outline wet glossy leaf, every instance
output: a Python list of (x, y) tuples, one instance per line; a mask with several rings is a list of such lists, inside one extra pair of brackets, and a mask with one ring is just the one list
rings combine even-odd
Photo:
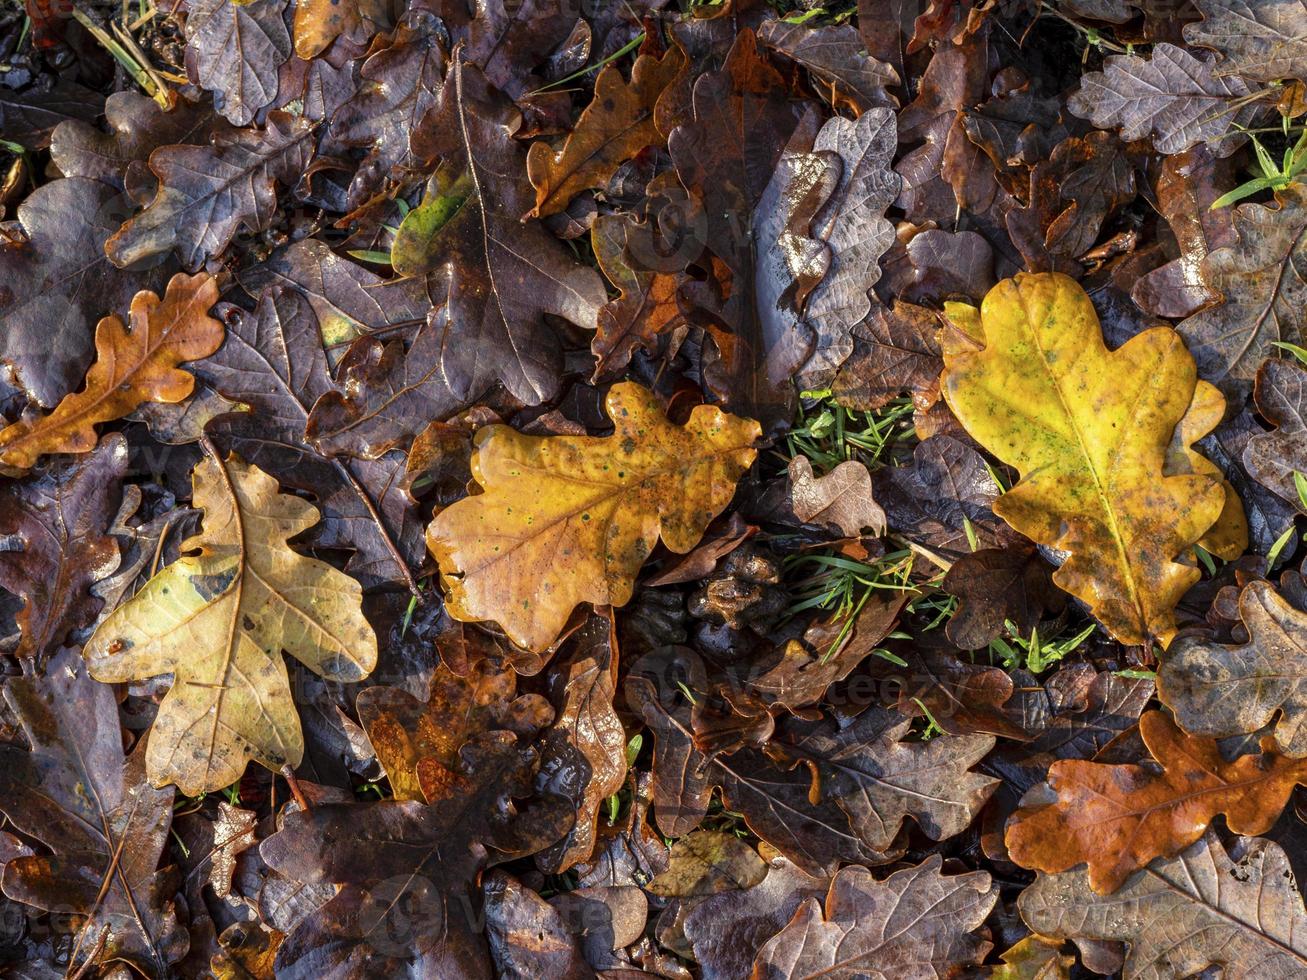
[(110, 435), (92, 453), (70, 464), (53, 467), (6, 486), (0, 496), (0, 533), (10, 544), (0, 555), (0, 584), (24, 599), (16, 618), (22, 635), (14, 656), (41, 664), (69, 641), (73, 632), (92, 625), (102, 603), (88, 592), (92, 586), (117, 570), (120, 557), (119, 545), (109, 534), (128, 467), (128, 447), (120, 435)]
[(512, 137), (520, 122), (520, 113), (490, 86), (477, 68), (459, 59), (450, 67), (437, 104), (413, 136), (414, 149), (427, 158), (437, 158), (452, 175), (451, 193), (459, 198), (458, 209), (432, 240), (430, 269), (445, 290), (451, 336), (443, 348), (442, 372), (459, 398), (478, 396), (497, 381), (525, 403), (538, 404), (557, 392), (560, 357), (557, 340), (542, 318), (548, 313), (590, 329), (607, 297), (598, 272), (577, 262), (539, 223), (519, 221), (535, 200), (522, 165), (525, 152)]
[(4, 747), (5, 763), (0, 769), (0, 809), (18, 830), (46, 844), (51, 853), (18, 857), (6, 862), (1, 883), (7, 896), (43, 909), (86, 916), (77, 931), (76, 953), (69, 968), (89, 968), (97, 961), (123, 960), (149, 976), (166, 977), (188, 949), (187, 934), (177, 920), (174, 898), (181, 879), (174, 869), (157, 870), (167, 842), (174, 790), (151, 787), (145, 778), (143, 751), (124, 756), (117, 708), (111, 688), (91, 681), (76, 652), (66, 651), (52, 660), (45, 676), (8, 678), (3, 693), (31, 743), (31, 752), (12, 745)]

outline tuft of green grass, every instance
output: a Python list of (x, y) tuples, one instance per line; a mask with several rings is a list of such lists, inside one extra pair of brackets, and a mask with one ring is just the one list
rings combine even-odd
[(992, 663), (996, 657), (1007, 670), (1024, 669), (1034, 674), (1042, 673), (1072, 653), (1091, 636), (1096, 628), (1092, 622), (1074, 635), (1049, 639), (1040, 638), (1037, 626), (1028, 638), (1019, 634), (1014, 624), (1009, 621), (1005, 623), (1005, 636), (1000, 636), (990, 643), (988, 651)]
[(808, 457), (818, 471), (825, 472), (848, 460), (857, 460), (874, 469), (881, 464), (894, 442), (912, 432), (913, 405), (909, 398), (900, 398), (875, 411), (861, 411), (844, 407), (834, 400), (829, 390), (803, 392), (803, 400), (816, 402), (806, 408), (801, 405), (796, 423), (787, 436), (788, 459), (800, 455)]

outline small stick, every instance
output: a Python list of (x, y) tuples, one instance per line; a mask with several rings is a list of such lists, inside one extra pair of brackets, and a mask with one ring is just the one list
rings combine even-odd
[(280, 773), (287, 782), (293, 798), (302, 811), (306, 812), (310, 812), (312, 808), (309, 802), (303, 794), (295, 776), (289, 765), (284, 765), (280, 771)]

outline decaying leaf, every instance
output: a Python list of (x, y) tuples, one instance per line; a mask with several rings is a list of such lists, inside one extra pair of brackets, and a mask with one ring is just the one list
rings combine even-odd
[(1114, 895), (1100, 896), (1090, 888), (1086, 870), (1041, 876), (1021, 894), (1018, 904), (1023, 918), (1032, 929), (1045, 936), (1126, 942), (1130, 947), (1122, 971), (1126, 980), (1192, 976), (1217, 965), (1229, 980), (1287, 980), (1307, 971), (1307, 946), (1303, 939), (1307, 916), (1285, 854), (1276, 844), (1260, 839), (1240, 839), (1229, 854), (1212, 832), (1175, 858), (1158, 860), (1134, 875)]
[(4, 695), (31, 743), (31, 751), (6, 745), (0, 773), (0, 808), (15, 828), (46, 844), (52, 853), (16, 857), (5, 863), (1, 884), (7, 896), (40, 908), (83, 916), (69, 969), (89, 969), (96, 961), (122, 960), (154, 978), (172, 975), (172, 966), (188, 951), (187, 933), (177, 920), (174, 898), (181, 880), (175, 869), (158, 870), (172, 818), (173, 789), (151, 787), (146, 781), (141, 751), (124, 756), (117, 708), (111, 688), (90, 680), (75, 651), (66, 651), (52, 659), (44, 676), (11, 677), (5, 682)]
[(538, 222), (520, 222), (536, 198), (524, 172), (525, 152), (513, 136), (520, 123), (520, 112), (495, 91), (476, 67), (458, 59), (449, 68), (437, 103), (413, 135), (413, 146), (423, 157), (438, 159), (450, 174), (450, 215), (431, 239), (428, 267), (446, 292), (451, 335), (443, 346), (442, 372), (458, 397), (475, 397), (499, 381), (515, 396), (532, 405), (548, 399), (557, 392), (560, 357), (558, 342), (542, 318), (546, 312), (591, 329), (606, 298), (599, 273), (577, 262)]
[(172, 782), (188, 795), (219, 789), (239, 778), (251, 758), (275, 770), (301, 761), (303, 739), (281, 651), (287, 651), (320, 676), (354, 682), (366, 677), (376, 663), (376, 638), (360, 609), (361, 589), (358, 583), (322, 562), (294, 553), (285, 541), (318, 522), (318, 510), (298, 498), (280, 494), (273, 478), (234, 457), (224, 462), (208, 456), (193, 470), (194, 504), (205, 511), (203, 530), (182, 545), (183, 556), (150, 580), (145, 587), (101, 624), (84, 651), (93, 677), (104, 682), (123, 682), (169, 673), (175, 677), (149, 736), (145, 765), (156, 786)]
[(1258, 413), (1276, 427), (1267, 433), (1258, 428), (1247, 440), (1241, 458), (1248, 475), (1296, 509), (1303, 509), (1295, 478), (1296, 473), (1307, 472), (1307, 371), (1287, 360), (1270, 359), (1264, 362), (1257, 373), (1254, 396)]
[(260, 854), (271, 867), (295, 882), (341, 886), (327, 903), (300, 920), (278, 951), (277, 975), (307, 980), (329, 970), (358, 975), (456, 976), (470, 980), (491, 980), (489, 954), (478, 926), (477, 875), (490, 862), (533, 851), (557, 838), (572, 815), (563, 808), (546, 809), (544, 802), (514, 812), (512, 801), (529, 795), (535, 759), (532, 749), (517, 746), (511, 732), (482, 733), (460, 752), (459, 772), (468, 789), (431, 806), (401, 799), (367, 803), (331, 803), (288, 815), (281, 830), (261, 843)]
[(1202, 21), (1184, 26), (1184, 37), (1188, 43), (1216, 49), (1222, 56), (1221, 69), (1250, 80), (1273, 82), (1287, 78), (1307, 78), (1307, 10), (1299, 0), (1197, 0), (1196, 5), (1203, 15)]
[(164, 146), (150, 154), (150, 168), (159, 180), (159, 189), (145, 209), (129, 220), (105, 243), (105, 253), (120, 268), (175, 250), (186, 269), (198, 270), (207, 258), (223, 251), (241, 226), (262, 231), (274, 215), (277, 184), (292, 186), (300, 179), (313, 152), (313, 126), (307, 120), (279, 111), (269, 113), (266, 128), (235, 130), (218, 134), (210, 146)]
[(215, 93), (215, 106), (233, 125), (244, 126), (250, 124), (258, 111), (273, 101), (278, 89), (278, 70), (291, 54), (291, 40), (285, 21), (286, 0), (248, 0), (244, 3), (233, 3), (228, 0), (196, 0), (190, 5), (185, 21), (185, 33), (189, 49), (193, 51), (200, 85)]
[(1232, 212), (1239, 243), (1214, 250), (1203, 258), (1199, 270), (1204, 284), (1221, 295), (1224, 302), (1189, 316), (1179, 326), (1204, 378), (1231, 392), (1245, 393), (1262, 361), (1275, 352), (1274, 342), (1302, 343), (1307, 284), (1300, 272), (1307, 237), (1307, 189), (1295, 184), (1277, 194), (1276, 208), (1254, 203), (1240, 204)]
[(617, 431), (611, 436), (528, 437), (500, 424), (483, 428), (476, 435), (472, 474), (484, 490), (443, 510), (428, 528), (428, 544), (440, 565), (450, 614), (463, 621), (495, 619), (514, 642), (537, 652), (546, 649), (561, 631), (574, 606), (582, 602), (620, 606), (630, 598), (635, 576), (659, 538), (674, 552), (685, 553), (697, 543), (709, 521), (729, 503), (737, 481), (754, 459), (758, 425), (707, 406), (696, 408), (684, 428), (668, 423), (652, 394), (630, 382), (613, 386), (605, 404)]
[(87, 452), (96, 447), (96, 424), (122, 418), (145, 402), (177, 403), (191, 394), (195, 379), (178, 365), (214, 354), (223, 341), (223, 324), (207, 314), (218, 298), (218, 287), (212, 276), (202, 273), (193, 277), (180, 273), (171, 280), (162, 299), (150, 290), (138, 293), (132, 301), (130, 330), (116, 314), (101, 319), (96, 331), (97, 358), (88, 371), (83, 389), (62, 399), (50, 415), (24, 419), (0, 431), (0, 460), (13, 467), (30, 468), (41, 454)]
[(41, 664), (65, 644), (73, 631), (92, 625), (101, 602), (89, 594), (90, 586), (113, 573), (119, 565), (119, 547), (109, 533), (129, 461), (126, 439), (117, 434), (106, 437), (97, 450), (73, 463), (37, 473), (4, 488), (0, 496), (0, 533), (10, 544), (0, 555), (0, 584), (24, 599), (16, 618), (22, 635), (14, 656)]
[(1249, 99), (1250, 87), (1237, 75), (1218, 73), (1211, 63), (1169, 43), (1156, 44), (1149, 59), (1133, 55), (1112, 55), (1105, 60), (1105, 71), (1088, 73), (1082, 78), (1080, 90), (1069, 100), (1068, 108), (1102, 128), (1119, 126), (1123, 140), (1136, 140), (1151, 135), (1159, 152), (1177, 154), (1200, 142), (1218, 143), (1223, 155), (1236, 148), (1241, 137), (1228, 135), (1238, 127), (1250, 127), (1262, 109)]
[(997, 900), (997, 890), (987, 873), (975, 872), (959, 875), (943, 875), (941, 859), (937, 854), (918, 865), (895, 872), (883, 881), (876, 881), (864, 867), (843, 868), (833, 879), (824, 907), (815, 899), (808, 899), (785, 928), (760, 949), (750, 980), (779, 980), (820, 976), (838, 980), (850, 980), (874, 972), (906, 979), (945, 975), (966, 963), (979, 963), (993, 945), (975, 933)]
[(1154, 858), (1172, 858), (1197, 840), (1218, 813), (1234, 833), (1253, 835), (1268, 832), (1296, 785), (1307, 781), (1307, 763), (1277, 754), (1272, 742), (1263, 746), (1263, 753), (1243, 755), (1232, 762), (1224, 761), (1215, 740), (1184, 735), (1163, 712), (1152, 711), (1140, 718), (1140, 731), (1147, 748), (1160, 768), (1133, 765), (1115, 765), (1066, 759), (1052, 764), (1047, 781), (1057, 800), (1023, 808), (1010, 820), (1005, 838), (1010, 856), (1020, 865), (1057, 873), (1087, 862), (1089, 884), (1096, 892), (1111, 893)]
[(1307, 757), (1307, 616), (1282, 598), (1267, 581), (1253, 581), (1244, 588), (1239, 598), (1239, 613), (1250, 638), (1245, 644), (1229, 645), (1197, 637), (1183, 637), (1165, 659), (1158, 673), (1159, 696), (1173, 711), (1178, 722), (1187, 731), (1199, 735), (1223, 737), (1258, 731), (1280, 713), (1273, 732), (1280, 752), (1296, 758)]
[(106, 240), (116, 231), (128, 207), (111, 187), (91, 179), (70, 177), (41, 186), (21, 203), (16, 214), (27, 241), (0, 245), (0, 270), (6, 285), (0, 297), (0, 354), (13, 382), (26, 390), (37, 405), (52, 407), (75, 387), (93, 358), (93, 325), (108, 310), (125, 309), (138, 290), (161, 288), (170, 270), (164, 265), (118, 271), (105, 256)]
[(1058, 274), (1037, 274), (1003, 282), (988, 294), (979, 312), (953, 304), (948, 315), (956, 321), (965, 316), (984, 350), (945, 352), (944, 396), (970, 434), (1023, 474), (1019, 483), (993, 505), (996, 513), (1033, 540), (1070, 553), (1054, 576), (1055, 583), (1085, 601), (1107, 629), (1123, 643), (1142, 643), (1150, 637), (1168, 638), (1174, 629), (1174, 606), (1201, 573), (1175, 560), (1210, 530), (1226, 506), (1227, 491), (1216, 478), (1201, 474), (1168, 475), (1165, 450), (1194, 396), (1197, 371), (1178, 334), (1168, 328), (1149, 329), (1114, 352), (1106, 349), (1091, 302), (1075, 281)]

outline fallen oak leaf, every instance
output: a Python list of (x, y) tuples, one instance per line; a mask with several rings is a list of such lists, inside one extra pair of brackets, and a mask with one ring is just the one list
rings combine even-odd
[(472, 475), (484, 490), (441, 511), (428, 527), (427, 544), (439, 563), (449, 614), (462, 621), (495, 620), (518, 645), (539, 653), (547, 649), (561, 632), (573, 608), (581, 602), (619, 606), (630, 600), (635, 576), (660, 536), (672, 552), (687, 553), (699, 540), (710, 521), (730, 502), (736, 483), (755, 459), (759, 425), (709, 406), (696, 406), (684, 428), (669, 423), (651, 393), (632, 382), (612, 386), (605, 403), (616, 428), (613, 436), (530, 437), (498, 424), (477, 431)]
[(67, 650), (52, 659), (45, 675), (7, 678), (3, 695), (27, 735), (32, 751), (6, 744), (0, 769), (0, 809), (17, 829), (48, 845), (52, 853), (14, 857), (4, 865), (2, 886), (7, 896), (40, 909), (81, 916), (67, 970), (83, 972), (94, 963), (122, 960), (151, 977), (175, 976), (173, 965), (187, 953), (187, 931), (178, 923), (174, 899), (181, 882), (175, 868), (158, 869), (168, 840), (174, 790), (148, 785), (140, 750), (124, 755), (116, 700), (111, 689), (90, 679), (75, 650)]
[(787, 926), (760, 948), (749, 980), (796, 980), (821, 976), (836, 980), (851, 980), (876, 975), (915, 980), (954, 975), (968, 965), (978, 965), (993, 945), (976, 932), (998, 900), (998, 890), (987, 872), (943, 875), (941, 856), (935, 853), (920, 864), (896, 871), (883, 881), (876, 881), (866, 867), (844, 867), (833, 879), (823, 907), (816, 899), (806, 899)]
[(844, 537), (856, 537), (869, 527), (876, 537), (885, 533), (887, 515), (873, 497), (871, 476), (865, 465), (857, 460), (846, 460), (820, 478), (815, 478), (810, 461), (805, 456), (796, 456), (788, 466), (791, 508), (802, 523), (820, 526), (834, 526)]
[(1295, 758), (1307, 758), (1307, 615), (1288, 603), (1268, 581), (1254, 581), (1245, 586), (1239, 597), (1239, 615), (1250, 636), (1245, 644), (1229, 645), (1198, 637), (1181, 638), (1158, 670), (1159, 697), (1174, 713), (1178, 724), (1194, 735), (1221, 737), (1256, 732), (1279, 715), (1272, 732), (1280, 752)]
[(1229, 393), (1245, 394), (1261, 363), (1276, 352), (1275, 342), (1302, 343), (1307, 322), (1307, 285), (1299, 271), (1307, 253), (1307, 188), (1295, 183), (1275, 194), (1275, 207), (1254, 203), (1243, 203), (1233, 209), (1234, 228), (1238, 235), (1237, 243), (1213, 250), (1203, 257), (1196, 273), (1204, 284), (1224, 298), (1224, 302), (1190, 315), (1178, 325), (1203, 376)]
[(1086, 862), (1089, 886), (1101, 894), (1112, 894), (1135, 872), (1157, 857), (1172, 858), (1195, 842), (1219, 813), (1233, 833), (1251, 836), (1269, 831), (1296, 785), (1307, 783), (1307, 762), (1276, 754), (1273, 739), (1264, 740), (1262, 754), (1248, 754), (1226, 763), (1215, 740), (1185, 735), (1163, 711), (1150, 711), (1140, 719), (1139, 728), (1146, 747), (1161, 768), (1070, 760), (1054, 761), (1046, 778), (1057, 799), (1021, 808), (1009, 822), (1005, 837), (1010, 858), (1021, 866), (1056, 873)]
[(102, 602), (88, 593), (91, 586), (115, 572), (120, 562), (119, 545), (109, 533), (128, 468), (128, 445), (122, 434), (111, 434), (94, 451), (68, 465), (39, 472), (19, 481), (10, 481), (0, 494), (0, 536), (8, 543), (0, 555), (0, 584), (24, 599), (16, 618), (22, 636), (13, 654), (19, 661), (30, 661), (40, 666), (70, 638), (70, 632), (91, 626)]
[(688, 59), (680, 46), (673, 46), (660, 56), (642, 49), (632, 69), (630, 82), (625, 82), (617, 65), (608, 63), (596, 77), (592, 101), (582, 112), (562, 148), (556, 152), (545, 142), (532, 143), (526, 159), (527, 175), (536, 193), (535, 205), (524, 216), (530, 218), (545, 217), (563, 211), (574, 196), (584, 190), (603, 186), (621, 164), (649, 146), (665, 146), (666, 138), (656, 127), (654, 110), (664, 90), (678, 77)]
[(1307, 916), (1287, 858), (1278, 845), (1263, 839), (1239, 839), (1229, 855), (1212, 830), (1205, 837), (1176, 858), (1154, 861), (1111, 896), (1103, 897), (1091, 891), (1086, 870), (1039, 876), (1017, 899), (1023, 920), (1040, 935), (1087, 940), (1125, 941), (1129, 946), (1122, 975), (1127, 980), (1196, 976), (1212, 966), (1220, 966), (1225, 980), (1289, 980), (1307, 972)]
[(944, 395), (966, 430), (1023, 475), (1017, 485), (994, 503), (994, 512), (1032, 540), (1070, 553), (1053, 581), (1085, 602), (1113, 636), (1123, 643), (1145, 643), (1151, 636), (1168, 640), (1174, 629), (1174, 606), (1201, 572), (1174, 560), (1209, 532), (1227, 506), (1227, 491), (1217, 477), (1195, 473), (1170, 475), (1166, 472), (1167, 446), (1194, 398), (1197, 368), (1176, 331), (1158, 327), (1137, 335), (1116, 351), (1107, 350), (1091, 301), (1080, 286), (1065, 275), (1020, 274), (990, 290), (980, 309), (949, 303), (949, 319), (986, 346), (977, 352), (960, 343), (945, 352)]
[(97, 358), (88, 371), (83, 389), (64, 398), (49, 415), (21, 420), (0, 430), (0, 461), (13, 467), (30, 468), (42, 454), (58, 453), (86, 453), (96, 447), (96, 424), (123, 418), (146, 402), (175, 403), (185, 400), (194, 388), (194, 376), (178, 368), (181, 363), (210, 356), (223, 344), (224, 324), (207, 314), (218, 298), (217, 280), (206, 273), (190, 276), (179, 273), (169, 282), (163, 298), (148, 290), (137, 293), (131, 304), (130, 330), (116, 314), (101, 319), (96, 331)]
[(1103, 72), (1088, 72), (1067, 104), (1070, 111), (1102, 129), (1120, 127), (1122, 140), (1133, 141), (1152, 135), (1157, 151), (1167, 154), (1179, 153), (1200, 142), (1214, 143), (1222, 156), (1235, 151), (1244, 139), (1237, 130), (1253, 125), (1265, 109), (1249, 98), (1253, 90), (1237, 75), (1218, 73), (1208, 54), (1204, 59), (1170, 43), (1157, 43), (1148, 59), (1131, 54), (1106, 57)]
[(17, 218), (28, 239), (0, 244), (0, 273), (6, 285), (0, 292), (0, 358), (6, 366), (10, 381), (24, 389), (38, 406), (52, 407), (78, 383), (93, 357), (93, 325), (106, 309), (125, 308), (139, 289), (161, 289), (170, 271), (169, 264), (120, 270), (105, 255), (106, 241), (122, 221), (123, 198), (108, 185), (87, 178), (67, 177), (43, 185), (24, 199), (17, 209)]
[(518, 810), (513, 801), (528, 796), (537, 760), (533, 749), (519, 745), (510, 731), (481, 733), (460, 749), (458, 775), (468, 789), (432, 805), (406, 800), (383, 800), (370, 803), (330, 803), (285, 815), (281, 830), (261, 843), (260, 855), (274, 870), (293, 881), (311, 886), (339, 886), (332, 898), (296, 923), (277, 953), (276, 975), (294, 980), (321, 978), (325, 971), (341, 976), (449, 977), (488, 980), (493, 976), (480, 919), (478, 876), (487, 865), (534, 852), (563, 833), (573, 814), (552, 797)]
[(1258, 370), (1254, 387), (1254, 400), (1258, 413), (1276, 428), (1266, 433), (1259, 426), (1245, 444), (1241, 460), (1249, 476), (1298, 510), (1305, 509), (1297, 485), (1297, 474), (1307, 471), (1307, 372), (1289, 360), (1273, 359), (1263, 362)]
[(205, 512), (202, 530), (182, 544), (182, 557), (158, 573), (131, 599), (102, 622), (84, 651), (92, 677), (110, 684), (171, 673), (175, 676), (150, 733), (146, 757), (147, 772), (157, 786), (172, 782), (191, 797), (229, 785), (242, 775), (251, 758), (275, 771), (298, 764), (303, 754), (303, 737), (281, 652), (284, 648), (321, 677), (354, 682), (368, 675), (376, 661), (376, 636), (360, 610), (362, 589), (357, 582), (323, 562), (294, 553), (285, 542), (318, 522), (319, 513), (310, 503), (279, 492), (274, 478), (234, 456), (224, 463), (211, 454), (197, 464), (192, 474), (194, 504)]
[(476, 398), (497, 382), (522, 401), (534, 406), (557, 394), (562, 357), (558, 339), (543, 317), (552, 314), (587, 329), (594, 329), (598, 311), (608, 298), (598, 271), (581, 263), (538, 222), (520, 223), (534, 196), (522, 170), (525, 152), (513, 137), (522, 122), (519, 110), (491, 85), (475, 66), (456, 56), (446, 75), (438, 101), (411, 136), (413, 151), (422, 158), (437, 159), (466, 187), (466, 195), (431, 240), (431, 276), (446, 292), (449, 330), (440, 364), (447, 383), (458, 398)]
[(214, 95), (214, 107), (235, 126), (247, 126), (254, 120), (257, 113), (274, 100), (278, 89), (278, 70), (291, 55), (291, 39), (285, 23), (286, 0), (247, 0), (243, 3), (232, 3), (227, 0), (195, 0), (189, 6), (183, 26), (189, 55), (194, 60), (195, 70), (200, 86)]
[(176, 250), (185, 269), (198, 270), (208, 258), (223, 251), (241, 226), (263, 231), (276, 212), (276, 184), (294, 185), (300, 180), (314, 152), (314, 125), (306, 119), (278, 110), (269, 113), (264, 129), (248, 128), (219, 133), (208, 146), (163, 146), (150, 153), (149, 166), (160, 182), (153, 200), (105, 243), (105, 255), (120, 268)]
[(294, 52), (300, 59), (309, 60), (320, 54), (338, 37), (343, 36), (352, 41), (365, 45), (375, 34), (389, 26), (391, 5), (382, 0), (299, 0), (295, 7), (293, 23)]
[(1277, 82), (1283, 79), (1307, 79), (1307, 9), (1300, 0), (1196, 0), (1196, 6), (1203, 16), (1201, 22), (1186, 24), (1183, 32), (1186, 43), (1212, 48), (1223, 56), (1220, 66), (1223, 73), (1235, 75), (1251, 81)]

